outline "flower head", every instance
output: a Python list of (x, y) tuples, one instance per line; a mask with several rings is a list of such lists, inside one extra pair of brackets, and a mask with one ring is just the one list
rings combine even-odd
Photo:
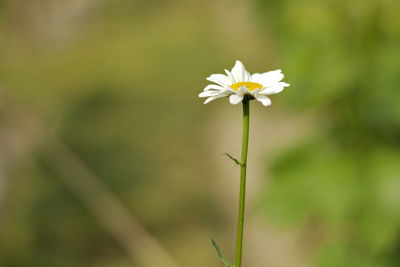
[(246, 96), (251, 99), (255, 99), (261, 102), (265, 106), (271, 105), (271, 101), (268, 95), (275, 94), (283, 91), (285, 87), (289, 87), (289, 84), (281, 81), (284, 77), (282, 71), (278, 70), (261, 73), (250, 74), (238, 59), (231, 71), (225, 70), (226, 74), (213, 74), (208, 77), (207, 80), (214, 83), (206, 86), (201, 94), (199, 94), (199, 97), (207, 97), (204, 103), (206, 104), (215, 99), (229, 96), (229, 100), (231, 104), (239, 104)]

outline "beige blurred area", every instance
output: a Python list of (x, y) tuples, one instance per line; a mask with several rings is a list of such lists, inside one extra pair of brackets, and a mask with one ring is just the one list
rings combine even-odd
[[(272, 97), (272, 106), (265, 108), (259, 103), (251, 103), (251, 117), (244, 255), (244, 266), (302, 267), (317, 266), (398, 267), (400, 242), (399, 132), (398, 55), (399, 21), (394, 10), (400, 7), (396, 1), (303, 1), (269, 1), (95, 0), (0, 0), (0, 266), (9, 267), (172, 267), (223, 266), (209, 244), (209, 238), (215, 238), (226, 255), (233, 260), (239, 184), (239, 168), (221, 153), (240, 155), (241, 139), (241, 107), (230, 105), (227, 99), (219, 99), (204, 106), (198, 95), (207, 84), (206, 77), (232, 67), (239, 58), (251, 72), (262, 72), (281, 68), (291, 86), (281, 94)], [(375, 219), (381, 216), (388, 218), (385, 222)]]

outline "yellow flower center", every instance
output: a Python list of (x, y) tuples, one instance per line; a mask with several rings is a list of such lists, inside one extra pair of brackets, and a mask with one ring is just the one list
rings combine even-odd
[(247, 89), (251, 91), (254, 91), (256, 89), (261, 89), (264, 87), (261, 84), (253, 82), (241, 82), (233, 84), (230, 87), (236, 91), (242, 86), (246, 86)]

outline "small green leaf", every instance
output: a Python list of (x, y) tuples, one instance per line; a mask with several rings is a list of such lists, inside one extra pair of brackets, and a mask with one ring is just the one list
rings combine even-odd
[(224, 154), (220, 154), (222, 155), (220, 156), (225, 155), (228, 157), (238, 165), (242, 166), (242, 163), (238, 160), (232, 156), (228, 153), (222, 153)]
[(215, 240), (211, 239), (210, 238), (210, 242), (215, 251), (217, 255), (223, 262), (227, 267), (234, 267), (234, 265), (225, 257), (216, 243)]

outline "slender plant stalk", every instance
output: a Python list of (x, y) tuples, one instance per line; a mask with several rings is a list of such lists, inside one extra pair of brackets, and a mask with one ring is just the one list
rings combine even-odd
[(237, 224), (236, 254), (235, 263), (235, 267), (241, 267), (242, 257), (243, 237), (244, 225), (245, 205), (246, 183), (247, 158), (248, 147), (249, 133), (249, 120), (250, 110), (249, 106), (250, 106), (249, 100), (246, 96), (242, 101), (243, 107), (243, 123), (242, 146), (241, 159), (240, 182), (240, 187), (239, 206)]

